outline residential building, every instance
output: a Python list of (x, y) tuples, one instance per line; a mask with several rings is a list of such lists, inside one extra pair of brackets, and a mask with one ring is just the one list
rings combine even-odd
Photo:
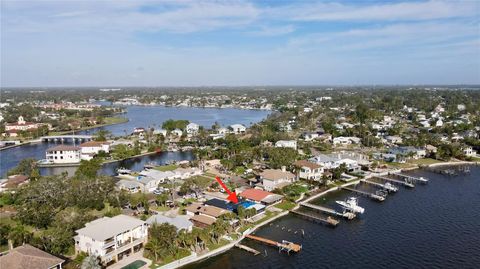
[(472, 147), (468, 146), (466, 147), (464, 147), (463, 150), (464, 155), (468, 157), (475, 157), (477, 155), (475, 151), (474, 151)]
[(89, 141), (79, 145), (79, 146), (81, 150), (81, 159), (85, 160), (89, 160), (91, 159), (101, 151), (108, 153), (110, 152), (110, 142), (102, 141)]
[(244, 125), (240, 124), (232, 124), (234, 125), (230, 125), (229, 128), (234, 134), (242, 134), (246, 132), (246, 127)]
[(298, 169), (298, 174), (299, 178), (310, 180), (319, 181), (321, 180), (324, 170), (322, 166), (312, 162), (310, 162), (306, 160), (301, 160), (294, 163), (294, 164)]
[(319, 137), (319, 134), (315, 132), (308, 132), (303, 134), (303, 137), (305, 141), (311, 141)]
[(150, 226), (154, 224), (161, 224), (166, 223), (175, 226), (178, 232), (182, 230), (184, 230), (187, 232), (191, 232), (193, 227), (193, 223), (185, 216), (168, 217), (163, 215), (158, 214), (150, 217), (146, 220), (147, 224)]
[(131, 193), (137, 193), (141, 191), (144, 191), (144, 185), (139, 182), (131, 180), (127, 180), (124, 179), (117, 181), (116, 186), (121, 190), (125, 190)]
[(183, 131), (179, 129), (173, 129), (175, 130), (171, 131), (171, 134), (176, 136), (179, 137), (183, 135)]
[(360, 143), (361, 139), (356, 137), (336, 137), (334, 138), (333, 139), (333, 144), (336, 145), (345, 145), (356, 144)]
[(239, 196), (251, 201), (253, 201), (267, 205), (269, 205), (280, 201), (283, 199), (283, 195), (276, 194), (266, 191), (258, 189), (250, 188), (252, 189), (247, 189), (240, 193)]
[(8, 189), (16, 188), (23, 185), (28, 183), (29, 181), (29, 177), (24, 175), (10, 175), (6, 180), (2, 180), (2, 181), (0, 184), (0, 192), (1, 192)]
[(59, 145), (48, 149), (46, 152), (46, 159), (50, 162), (56, 164), (79, 163), (81, 159), (81, 148), (76, 146), (63, 145)]
[(426, 150), (425, 149), (417, 148), (410, 146), (406, 146), (404, 147), (397, 147), (389, 149), (388, 153), (403, 157), (403, 158), (407, 158), (411, 157), (415, 159), (425, 158), (426, 154)]
[(280, 140), (275, 143), (275, 147), (290, 148), (295, 149), (296, 151), (297, 147), (297, 141), (295, 140)]
[(24, 244), (9, 251), (6, 255), (0, 256), (0, 268), (5, 269), (61, 269), (64, 262), (64, 260), (32, 246), (28, 244)]
[(114, 217), (104, 217), (85, 224), (85, 227), (76, 231), (77, 235), (74, 237), (75, 243), (75, 249), (77, 253), (82, 252), (99, 257), (103, 265), (108, 265), (114, 262), (121, 260), (124, 256), (129, 255), (139, 251), (147, 242), (148, 230), (147, 223), (136, 218), (125, 215), (118, 215)]
[(285, 167), (282, 167), (282, 169), (267, 169), (260, 173), (260, 178), (262, 182), (263, 188), (267, 191), (271, 191), (275, 189), (284, 187), (285, 186), (290, 184), (295, 181), (295, 175), (290, 172), (286, 171)]
[(194, 203), (185, 208), (186, 215), (191, 216), (190, 221), (192, 221), (195, 226), (202, 228), (207, 227), (214, 223), (218, 217), (230, 211), (224, 209), (213, 206), (208, 205), (204, 205), (196, 203)]
[(186, 126), (186, 130), (187, 134), (192, 135), (196, 135), (198, 133), (199, 129), (200, 126), (198, 124), (194, 123), (190, 123)]
[(15, 123), (6, 123), (5, 126), (5, 131), (9, 132), (10, 131), (14, 130), (15, 131), (25, 131), (34, 130), (38, 128), (38, 123), (28, 122), (25, 121), (23, 116), (19, 116), (18, 119), (19, 120)]

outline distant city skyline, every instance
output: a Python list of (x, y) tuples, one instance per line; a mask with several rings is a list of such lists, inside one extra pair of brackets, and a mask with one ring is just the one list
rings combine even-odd
[(23, 1), (1, 0), (1, 37), (0, 82), (2, 87), (111, 86), (212, 86), (287, 85), (351, 85), (480, 84), (480, 1), (223, 1)]

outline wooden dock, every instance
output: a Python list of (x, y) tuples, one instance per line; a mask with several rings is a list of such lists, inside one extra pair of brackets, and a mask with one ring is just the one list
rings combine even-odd
[(302, 248), (302, 246), (282, 239), (282, 243), (278, 242), (268, 239), (257, 236), (251, 235), (247, 235), (244, 237), (263, 243), (269, 245), (274, 246), (279, 248), (279, 252), (283, 250), (288, 252), (286, 253), (290, 253), (292, 251), (296, 253), (300, 251)]
[(333, 227), (335, 227), (341, 222), (336, 219), (329, 216), (325, 218), (324, 217), (313, 214), (311, 214), (304, 212), (295, 211), (291, 211), (291, 212), (307, 219), (311, 220), (315, 222), (319, 222)]
[(374, 193), (370, 193), (365, 191), (362, 191), (360, 190), (347, 187), (342, 187), (342, 189), (357, 193), (368, 197), (375, 200), (379, 201), (383, 201), (385, 200), (385, 196), (379, 195)]
[(408, 180), (403, 180), (403, 181), (382, 176), (374, 176), (377, 178), (388, 181), (403, 185), (410, 188), (414, 188), (415, 186), (412, 182), (408, 182)]
[(350, 220), (355, 218), (356, 216), (357, 215), (351, 212), (343, 212), (343, 213), (335, 211), (334, 209), (329, 208), (318, 205), (310, 204), (311, 203), (306, 203), (302, 202), (304, 203), (300, 203), (300, 205), (305, 207), (323, 212), (329, 214), (336, 216), (340, 216), (346, 218)]
[(361, 182), (372, 185), (379, 187), (390, 192), (397, 192), (398, 190), (399, 189), (395, 186), (391, 185), (388, 187), (384, 184), (372, 181), (366, 179), (362, 179)]
[(260, 254), (260, 252), (252, 248), (238, 243), (239, 244), (235, 244), (235, 246), (239, 248), (249, 252), (255, 255), (255, 256), (259, 254)]
[(402, 178), (402, 179), (406, 179), (425, 184), (428, 183), (429, 180), (427, 178), (419, 177), (415, 177), (399, 173), (395, 173), (392, 175), (395, 175)]

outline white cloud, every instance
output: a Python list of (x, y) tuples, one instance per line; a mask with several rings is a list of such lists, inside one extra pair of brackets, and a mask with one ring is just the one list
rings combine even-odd
[(260, 30), (257, 30), (249, 32), (251, 34), (257, 36), (274, 36), (285, 35), (291, 33), (295, 31), (295, 27), (292, 25), (286, 25), (282, 26), (264, 26), (260, 27)]

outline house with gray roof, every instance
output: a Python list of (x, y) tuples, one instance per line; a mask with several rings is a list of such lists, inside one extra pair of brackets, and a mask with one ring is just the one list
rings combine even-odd
[(167, 223), (176, 227), (177, 231), (184, 230), (188, 232), (191, 232), (193, 227), (193, 223), (185, 216), (168, 217), (163, 215), (154, 215), (150, 217), (146, 220), (146, 223), (150, 226), (156, 223), (156, 224), (160, 224)]

